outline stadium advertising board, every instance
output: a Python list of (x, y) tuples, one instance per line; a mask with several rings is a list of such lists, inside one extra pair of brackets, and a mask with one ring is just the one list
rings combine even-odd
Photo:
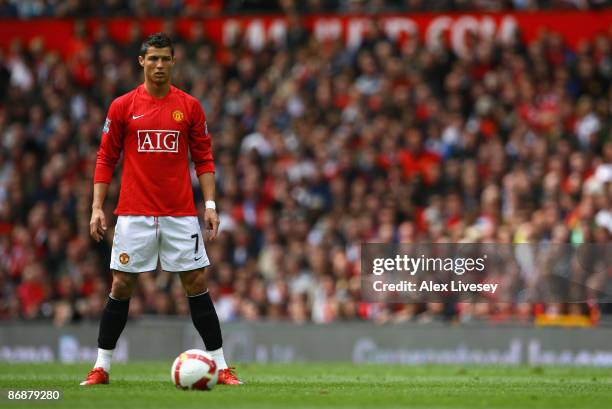
[[(304, 26), (319, 39), (341, 39), (347, 47), (357, 47), (375, 22), (393, 39), (401, 41), (417, 37), (432, 46), (444, 36), (456, 52), (462, 54), (469, 46), (469, 33), (497, 37), (503, 40), (510, 40), (517, 29), (528, 43), (537, 38), (544, 30), (559, 33), (569, 47), (576, 48), (585, 40), (590, 39), (599, 34), (607, 35), (612, 24), (612, 10), (594, 12), (544, 12), (522, 13), (444, 13), (410, 14), (406, 13), (384, 14), (376, 16), (328, 16), (316, 15), (304, 17)], [(265, 15), (255, 17), (231, 17), (196, 20), (180, 18), (175, 20), (177, 32), (185, 39), (189, 39), (192, 25), (202, 21), (208, 38), (220, 47), (242, 39), (256, 50), (269, 42), (280, 42), (289, 27), (286, 17)], [(7, 48), (16, 37), (27, 43), (34, 38), (42, 38), (48, 48), (57, 50), (66, 55), (70, 55), (78, 49), (78, 40), (73, 38), (74, 22), (70, 20), (39, 19), (31, 21), (9, 20), (0, 25), (0, 47)], [(91, 18), (86, 21), (91, 34), (101, 23), (107, 26), (112, 37), (123, 43), (128, 41), (130, 27), (135, 23), (140, 25), (144, 34), (162, 30), (163, 20), (153, 18), (141, 20), (122, 18), (110, 20)]]
[[(454, 328), (435, 323), (418, 325), (394, 325), (382, 326), (371, 324), (345, 323), (332, 326), (312, 325), (297, 326), (279, 323), (245, 324), (225, 324), (226, 333), (224, 347), (230, 359), (241, 362), (321, 362), (342, 361), (346, 362), (413, 365), (432, 364), (447, 364), (558, 365), (612, 367), (612, 350), (609, 343), (612, 333), (611, 328), (597, 328), (587, 331), (567, 328), (497, 327), (493, 328), (489, 325), (469, 325)], [(16, 324), (5, 326), (0, 334), (0, 362), (88, 362), (96, 357), (90, 341), (96, 337), (97, 327), (89, 325), (54, 328), (48, 326)], [(176, 352), (186, 348), (203, 348), (202, 341), (190, 324), (176, 320), (154, 323), (132, 323), (128, 332), (120, 339), (115, 352), (115, 361), (120, 362), (139, 360), (168, 360)], [(316, 348), (320, 339), (327, 339), (327, 348)]]

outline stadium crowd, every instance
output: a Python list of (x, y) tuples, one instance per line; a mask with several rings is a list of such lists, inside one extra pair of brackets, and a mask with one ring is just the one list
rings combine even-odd
[[(571, 51), (557, 34), (546, 32), (528, 46), (518, 37), (506, 44), (475, 36), (469, 54), (456, 56), (443, 38), (430, 49), (414, 38), (392, 43), (374, 22), (360, 47), (348, 50), (340, 41), (319, 42), (298, 25), (289, 30), (283, 44), (270, 44), (255, 53), (240, 40), (220, 51), (196, 27), (192, 38), (176, 38), (174, 84), (201, 100), (214, 139), (221, 229), (217, 240), (206, 245), (210, 259), (209, 282), (221, 321), (274, 319), (323, 323), (339, 320), (412, 321), (490, 319), (500, 321), (509, 319), (532, 320), (537, 308), (529, 304), (494, 302), (478, 304), (439, 303), (385, 304), (363, 302), (360, 295), (360, 244), (364, 242), (392, 243), (431, 242), (553, 243), (609, 243), (612, 233), (611, 38), (605, 33)], [(113, 229), (99, 245), (89, 238), (93, 172), (101, 129), (110, 101), (140, 83), (142, 73), (136, 62), (142, 32), (135, 25), (129, 44), (117, 44), (103, 27), (93, 33), (81, 32), (79, 49), (65, 62), (38, 39), (29, 44), (13, 43), (0, 57), (0, 319), (51, 319), (58, 325), (99, 316), (109, 292), (109, 260)], [(131, 318), (147, 314), (190, 314), (178, 276), (159, 271), (142, 275), (130, 305)], [(116, 170), (105, 209), (112, 226), (120, 173)], [(552, 311), (586, 313), (585, 305), (544, 305)], [(194, 193), (203, 207), (194, 175)], [(163, 28), (172, 33), (171, 21)]]
[(304, 1), (290, 0), (102, 0), (93, 2), (85, 0), (0, 0), (0, 17), (25, 18), (50, 17), (87, 17), (91, 16), (106, 17), (128, 16), (133, 17), (169, 16), (212, 17), (224, 14), (285, 13), (372, 13), (406, 11), (416, 12), (421, 11), (484, 11), (560, 9), (589, 10), (605, 7), (610, 0), (308, 0)]

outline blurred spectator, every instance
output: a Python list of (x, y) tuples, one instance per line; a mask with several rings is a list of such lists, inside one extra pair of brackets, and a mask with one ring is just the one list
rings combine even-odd
[(288, 0), (105, 0), (90, 2), (83, 0), (0, 0), (0, 18), (75, 17), (81, 18), (94, 16), (107, 17), (135, 16), (139, 18), (183, 16), (190, 17), (214, 17), (225, 14), (281, 13), (285, 14), (324, 13), (371, 14), (387, 12), (476, 11), (534, 10), (559, 9), (588, 10), (609, 7), (609, 0), (310, 0), (304, 1)]
[(14, 3), (8, 0), (0, 0), (0, 18), (14, 18), (20, 16), (26, 17), (24, 15), (19, 13), (18, 14), (18, 10), (15, 4)]

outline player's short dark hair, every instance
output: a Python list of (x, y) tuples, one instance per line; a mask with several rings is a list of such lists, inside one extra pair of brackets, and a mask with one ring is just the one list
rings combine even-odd
[(174, 56), (174, 49), (171, 38), (162, 32), (158, 32), (151, 35), (145, 39), (140, 48), (140, 56), (144, 57), (149, 47), (162, 48), (169, 47), (171, 51), (171, 55)]

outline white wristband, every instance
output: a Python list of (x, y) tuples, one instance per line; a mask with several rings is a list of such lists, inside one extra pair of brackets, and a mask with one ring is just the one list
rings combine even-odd
[(216, 205), (215, 201), (211, 200), (207, 200), (206, 202), (205, 200), (205, 208), (207, 209), (211, 209), (216, 210)]

